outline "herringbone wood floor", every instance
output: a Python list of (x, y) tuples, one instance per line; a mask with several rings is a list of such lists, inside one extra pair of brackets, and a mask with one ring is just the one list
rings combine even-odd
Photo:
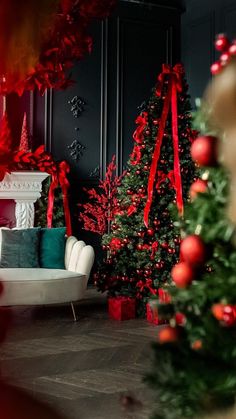
[[(144, 419), (148, 418), (153, 405), (151, 392), (142, 381), (142, 377), (149, 368), (151, 355), (150, 342), (156, 338), (157, 328), (140, 319), (121, 322), (112, 321), (108, 319), (105, 298), (100, 296), (95, 290), (88, 290), (85, 300), (77, 305), (77, 310), (79, 321), (74, 324), (69, 306), (64, 306), (32, 308), (13, 308), (14, 321), (7, 340), (1, 349), (1, 375), (12, 383), (36, 395), (38, 399), (46, 401), (69, 419)], [(136, 398), (137, 402), (129, 403), (128, 395)]]

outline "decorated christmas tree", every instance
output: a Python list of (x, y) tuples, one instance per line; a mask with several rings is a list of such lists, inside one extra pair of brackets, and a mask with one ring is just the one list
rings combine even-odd
[(199, 418), (206, 412), (217, 411), (235, 404), (236, 386), (236, 353), (235, 349), (236, 323), (236, 270), (235, 227), (226, 215), (228, 203), (229, 177), (225, 169), (217, 163), (216, 151), (220, 140), (213, 136), (213, 132), (206, 129), (205, 134), (195, 140), (192, 146), (192, 157), (203, 169), (201, 178), (202, 190), (192, 195), (193, 202), (185, 208), (185, 221), (179, 223), (184, 236), (180, 246), (180, 262), (173, 267), (172, 272), (173, 285), (165, 288), (158, 304), (153, 301), (153, 309), (158, 311), (158, 315), (169, 321), (169, 325), (161, 329), (158, 334), (158, 341), (154, 345), (154, 363), (152, 371), (146, 378), (158, 394), (159, 408), (152, 418), (161, 419)]
[[(38, 227), (47, 227), (47, 220), (48, 198), (49, 190), (51, 182), (50, 177), (44, 180), (42, 186), (42, 190), (41, 197), (36, 201), (35, 206), (35, 220), (34, 224)], [(53, 227), (61, 227), (65, 226), (65, 218), (64, 214), (63, 201), (62, 192), (60, 186), (54, 190), (54, 200), (53, 223)]]
[(107, 253), (103, 264), (96, 277), (97, 288), (102, 291), (108, 290), (111, 296), (136, 296), (140, 301), (151, 295), (156, 293), (158, 288), (169, 281), (171, 269), (178, 259), (179, 251), (179, 232), (175, 232), (169, 208), (170, 203), (176, 204), (181, 215), (183, 214), (184, 204), (187, 200), (189, 187), (195, 175), (195, 166), (190, 157), (190, 147), (196, 133), (191, 130), (191, 110), (187, 86), (182, 65), (176, 65), (173, 69), (165, 64), (149, 99), (136, 121), (137, 128), (133, 135), (134, 145), (121, 185), (118, 189), (117, 206), (114, 219), (111, 226), (111, 233), (103, 236), (103, 248)]

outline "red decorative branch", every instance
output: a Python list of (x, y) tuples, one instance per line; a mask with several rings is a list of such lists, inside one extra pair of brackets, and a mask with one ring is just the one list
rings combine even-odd
[(115, 161), (115, 156), (113, 156), (111, 163), (108, 165), (107, 170), (105, 177), (105, 180), (100, 181), (98, 191), (94, 188), (90, 189), (83, 188), (87, 192), (89, 202), (82, 204), (78, 205), (83, 209), (79, 216), (79, 220), (83, 222), (83, 228), (88, 231), (91, 231), (98, 234), (102, 236), (104, 234), (108, 232), (109, 223), (112, 221), (119, 210), (118, 206), (117, 197), (117, 190), (120, 185), (123, 174), (119, 177), (115, 175), (116, 166)]

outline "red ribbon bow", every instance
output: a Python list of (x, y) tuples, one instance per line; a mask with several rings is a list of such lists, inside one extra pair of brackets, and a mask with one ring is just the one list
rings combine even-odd
[(168, 75), (168, 87), (165, 99), (158, 132), (156, 140), (156, 144), (152, 160), (148, 183), (148, 196), (146, 205), (144, 211), (144, 223), (147, 228), (148, 225), (149, 214), (153, 198), (153, 189), (159, 160), (160, 156), (160, 152), (169, 111), (171, 106), (172, 114), (172, 130), (174, 154), (174, 182), (176, 193), (177, 208), (180, 214), (183, 215), (183, 207), (182, 186), (180, 166), (178, 146), (179, 146), (178, 129), (177, 93), (182, 91), (182, 75), (184, 71), (182, 64), (177, 64), (172, 68), (168, 65), (164, 63), (162, 73), (159, 75), (158, 80), (159, 81), (156, 92), (156, 96), (160, 96), (163, 90), (163, 85), (166, 78)]
[(175, 188), (175, 182), (174, 171), (172, 170), (167, 174), (162, 171), (157, 171), (157, 178), (156, 189), (158, 189), (161, 185), (163, 183), (168, 179), (170, 183), (171, 187)]

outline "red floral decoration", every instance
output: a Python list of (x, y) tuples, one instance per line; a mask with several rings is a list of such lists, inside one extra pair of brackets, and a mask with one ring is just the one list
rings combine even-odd
[(47, 88), (64, 89), (73, 83), (68, 75), (68, 71), (73, 65), (75, 60), (79, 60), (87, 53), (91, 51), (92, 45), (92, 39), (88, 34), (87, 29), (89, 24), (93, 18), (102, 18), (107, 16), (115, 2), (115, 0), (78, 0), (61, 0), (59, 10), (53, 17), (51, 26), (42, 44), (38, 61), (27, 74), (20, 72), (7, 72), (1, 75), (0, 84), (0, 94), (7, 94), (14, 91), (21, 95), (26, 90), (34, 90), (36, 87), (42, 95)]

